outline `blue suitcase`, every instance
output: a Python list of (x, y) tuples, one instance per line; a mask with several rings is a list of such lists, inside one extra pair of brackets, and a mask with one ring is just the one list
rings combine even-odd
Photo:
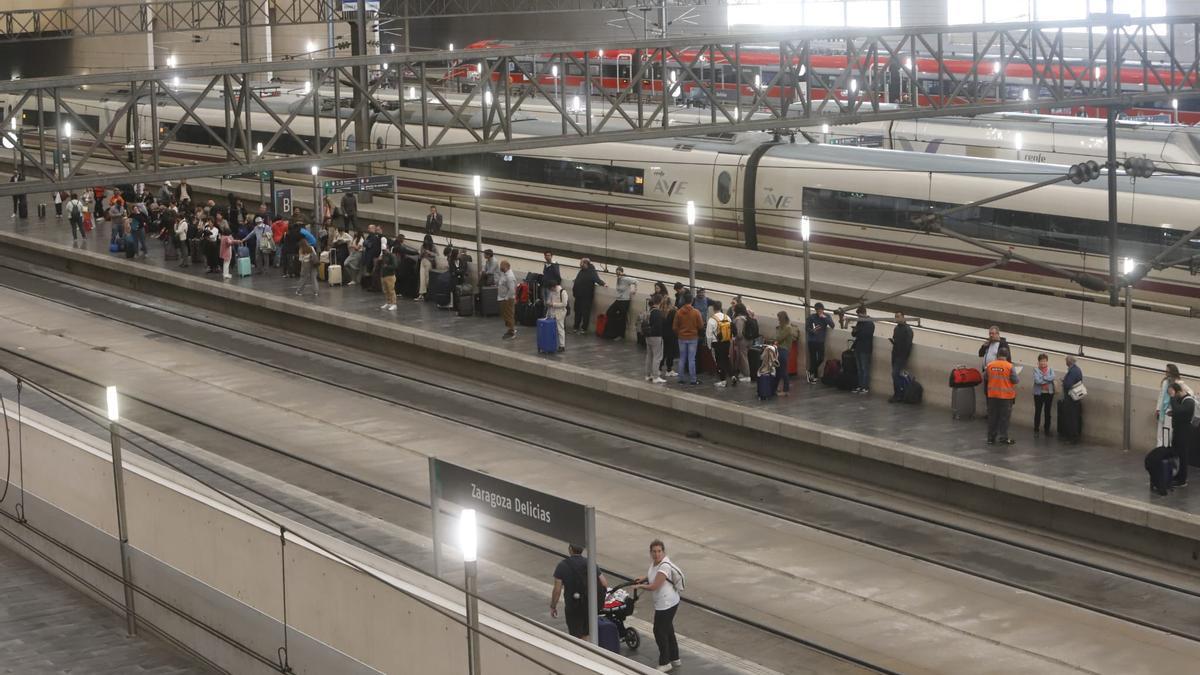
[(620, 643), (619, 632), (616, 624), (604, 617), (599, 617), (597, 621), (598, 631), (598, 640), (599, 646), (615, 653), (619, 653), (620, 649)]
[(757, 377), (757, 395), (760, 400), (767, 400), (776, 396), (777, 377), (774, 373), (770, 374), (760, 374)]
[(249, 257), (239, 257), (236, 261), (238, 275), (241, 277), (251, 277), (252, 269), (251, 261)]
[(542, 318), (537, 321), (537, 327), (536, 331), (537, 339), (537, 349), (539, 353), (552, 353), (557, 352), (558, 348), (557, 331), (557, 321), (553, 318)]

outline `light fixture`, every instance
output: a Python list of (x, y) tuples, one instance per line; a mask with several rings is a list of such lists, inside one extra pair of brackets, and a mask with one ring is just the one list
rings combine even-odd
[(1178, 99), (1172, 99), (1171, 102), (1171, 106), (1174, 110), (1178, 110), (1178, 108), (1179, 104)]
[(319, 167), (315, 165), (314, 165), (310, 167), (311, 174), (314, 178), (318, 175), (319, 171)]
[(604, 57), (604, 51), (605, 50), (601, 49), (599, 50), (598, 51), (598, 58), (603, 59)]
[(1098, 81), (1100, 79), (1101, 69), (1098, 65), (1094, 69), (1094, 75), (1093, 79)]
[(582, 110), (582, 107), (580, 97), (577, 95), (572, 97), (572, 107), (574, 112), (578, 112)]
[(311, 81), (305, 81), (303, 93), (307, 95), (312, 92), (312, 85)]
[(686, 204), (686, 215), (688, 227), (694, 227), (696, 220), (696, 214), (695, 201), (689, 200)]
[(1129, 258), (1123, 258), (1122, 265), (1123, 275), (1128, 276), (1132, 274), (1136, 270), (1137, 266), (1136, 260)]
[(1023, 88), (1021, 92), (1021, 101), (1030, 101), (1030, 93), (1027, 88)]
[(107, 416), (109, 420), (114, 422), (119, 421), (119, 405), (117, 388), (114, 386), (107, 386), (106, 392)]
[(394, 53), (396, 48), (395, 43), (390, 43), (390, 52)]
[(167, 68), (174, 69), (176, 65), (176, 59), (174, 55), (169, 55), (166, 60)]
[(1023, 138), (1022, 134), (1018, 132), (1015, 135), (1014, 143), (1015, 149), (1019, 152), (1022, 148)]
[(179, 89), (181, 85), (181, 78), (177, 76), (175, 76), (172, 80), (173, 87), (176, 89)]
[(857, 89), (858, 84), (856, 79), (851, 79), (849, 89), (850, 93), (855, 93)]
[(809, 241), (810, 235), (810, 218), (807, 216), (802, 216), (800, 220), (800, 227), (802, 240), (806, 242)]
[(72, 138), (72, 125), (69, 121), (64, 123), (64, 137), (68, 139)]
[(313, 52), (315, 52), (317, 48), (315, 43), (309, 40), (306, 44), (306, 51), (308, 54), (310, 59)]
[(481, 177), (478, 175), (473, 175), (473, 193), (475, 197), (479, 197), (481, 194)]
[(449, 51), (454, 51), (454, 45), (453, 43), (449, 43), (448, 48)]
[(493, 96), (491, 90), (485, 90), (483, 98), (484, 100), (484, 104), (488, 106), (492, 104), (493, 100)]
[(830, 130), (830, 125), (827, 123), (821, 125), (821, 130), (823, 134), (829, 134)]
[(459, 542), (463, 557), (464, 562), (475, 562), (477, 559), (477, 546), (476, 513), (474, 509), (465, 509), (461, 511), (459, 521)]
[(553, 65), (551, 71), (552, 77), (557, 78), (559, 73), (559, 70), (557, 65)]
[(263, 143), (259, 141), (256, 145), (256, 155), (260, 157), (263, 153)]
[(761, 75), (756, 73), (755, 78), (755, 88), (757, 89), (761, 88)]
[(910, 70), (912, 69), (913, 61), (911, 57), (906, 57), (905, 60), (904, 64), (906, 69)]
[(993, 73), (998, 75), (1001, 71), (1001, 64), (1000, 60), (996, 60), (993, 64)]
[(11, 126), (12, 130), (16, 131), (18, 128), (18, 119), (14, 111), (14, 115), (10, 118)]

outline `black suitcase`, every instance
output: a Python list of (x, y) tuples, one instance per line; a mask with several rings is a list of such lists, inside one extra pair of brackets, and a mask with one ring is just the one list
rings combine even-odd
[(28, 219), (28, 212), (27, 201), (24, 197), (20, 197), (18, 204), (18, 214), (21, 219)]
[(47, 208), (45, 203), (39, 203), (37, 207), (37, 211), (39, 219), (44, 219), (46, 216)]
[(535, 303), (521, 303), (516, 306), (516, 318), (518, 323), (523, 326), (532, 327), (536, 326), (539, 318)]
[(450, 307), (453, 303), (452, 294), (453, 288), (452, 283), (454, 275), (450, 272), (435, 272), (431, 271), (429, 279), (429, 297), (434, 303), (440, 307)]
[(468, 285), (460, 285), (455, 290), (455, 302), (458, 316), (467, 317), (473, 316), (475, 305), (475, 295), (470, 291), (474, 290)]
[(419, 276), (420, 272), (418, 259), (410, 256), (401, 256), (397, 276), (396, 288), (399, 295), (406, 298), (416, 298), (419, 294), (420, 280)]
[(494, 286), (486, 286), (481, 288), (478, 297), (479, 308), (481, 316), (499, 316), (498, 287)]
[(1058, 433), (1061, 438), (1068, 441), (1078, 441), (1081, 435), (1081, 404), (1068, 398), (1058, 400)]
[(751, 379), (757, 381), (759, 370), (761, 366), (763, 349), (761, 345), (749, 346), (748, 353), (748, 359)]
[(609, 307), (606, 312), (607, 317), (604, 334), (604, 339), (614, 339), (624, 336), (627, 328), (627, 308), (628, 302), (621, 304), (620, 301), (614, 301)]
[(836, 386), (841, 390), (848, 391), (858, 388), (857, 362), (855, 357), (855, 353), (851, 350), (845, 350), (841, 356), (841, 369), (836, 382)]

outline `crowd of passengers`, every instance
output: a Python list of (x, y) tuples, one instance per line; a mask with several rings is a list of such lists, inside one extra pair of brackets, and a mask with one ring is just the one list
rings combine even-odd
[[(502, 339), (516, 338), (518, 328), (546, 315), (557, 320), (558, 351), (566, 351), (566, 335), (591, 333), (593, 320), (598, 336), (615, 341), (625, 340), (630, 320), (645, 352), (643, 378), (652, 384), (700, 385), (702, 374), (718, 387), (731, 388), (757, 379), (760, 398), (789, 395), (801, 362), (806, 364), (805, 378), (810, 385), (822, 382), (862, 395), (869, 394), (876, 323), (862, 306), (852, 315), (827, 312), (820, 302), (799, 326), (784, 310), (776, 313), (774, 329), (765, 335), (752, 308), (738, 295), (725, 302), (709, 298), (705, 290), (655, 282), (649, 295), (639, 298), (638, 282), (616, 267), (615, 300), (603, 313), (594, 313), (596, 289), (607, 285), (589, 259), (581, 259), (568, 292), (564, 272), (551, 251), (545, 252), (543, 269), (518, 280), (508, 260), (497, 261), (491, 250), (485, 251), (481, 269), (460, 247), (434, 244), (443, 219), (433, 206), (425, 220), (426, 235), (417, 247), (410, 246), (402, 234), (390, 240), (376, 224), (358, 230), (357, 200), (348, 192), (337, 205), (325, 197), (315, 222), (300, 209), (275, 218), (264, 203), (252, 211), (231, 193), (224, 203), (193, 203), (186, 180), (174, 185), (168, 181), (153, 195), (141, 185), (55, 195), (56, 215), (69, 221), (74, 239), (83, 238), (100, 220), (110, 223), (110, 249), (131, 257), (147, 255), (147, 238), (159, 238), (181, 267), (202, 263), (208, 273), (232, 279), (231, 264), (238, 256), (249, 257), (252, 274), (273, 270), (300, 281), (294, 292), (316, 294), (327, 266), (340, 265), (345, 283), (384, 294), (383, 310), (395, 311), (400, 294), (416, 300), (436, 299), (440, 305), (453, 306), (459, 290), (492, 287), (505, 328)], [(1200, 416), (1193, 393), (1174, 364), (1167, 364), (1155, 408), (1157, 436), (1154, 450), (1144, 458), (1153, 491), (1161, 495), (1187, 484), (1189, 463), (1200, 463)], [(1052, 436), (1053, 403), (1057, 398), (1058, 436), (1066, 443), (1077, 444), (1082, 435), (1083, 402), (1087, 392), (1076, 358), (1066, 355), (1060, 377), (1045, 354), (1039, 355), (1026, 384), (1034, 400), (1033, 435)], [(978, 377), (984, 394), (988, 445), (1011, 445), (1010, 416), (1023, 378), (1006, 339), (994, 325), (980, 348)], [(906, 372), (913, 348), (913, 332), (903, 313), (895, 313), (891, 338), (892, 402), (910, 401), (914, 379)], [(838, 358), (826, 359), (825, 347), (832, 332), (850, 327), (850, 348)], [(435, 299), (431, 280), (444, 277), (451, 280)], [(802, 343), (808, 347), (805, 360), (799, 353)]]

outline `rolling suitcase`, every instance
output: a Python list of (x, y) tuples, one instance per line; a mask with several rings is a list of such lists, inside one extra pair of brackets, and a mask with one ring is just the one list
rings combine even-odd
[(341, 285), (343, 284), (342, 271), (342, 265), (329, 265), (327, 272), (327, 278), (329, 286)]
[(1063, 440), (1076, 441), (1081, 437), (1081, 404), (1068, 398), (1058, 400), (1058, 434)]
[(451, 272), (431, 272), (429, 278), (429, 293), (428, 297), (438, 306), (447, 308), (452, 306), (452, 278), (453, 276)]
[(322, 282), (327, 281), (328, 277), (328, 270), (329, 264), (326, 262), (322, 262), (318, 264), (317, 272), (318, 270), (318, 281)]
[(598, 617), (597, 622), (598, 642), (599, 646), (612, 652), (619, 653), (620, 649), (620, 644), (619, 631), (615, 623), (604, 617)]
[(777, 376), (774, 374), (758, 374), (756, 378), (757, 384), (757, 395), (760, 400), (767, 400), (776, 396), (777, 382)]
[(37, 206), (38, 219), (44, 219), (46, 216), (47, 208), (45, 203), (39, 203)]
[(951, 389), (952, 395), (952, 399), (951, 403), (953, 419), (961, 419), (968, 420), (973, 418), (976, 408), (976, 389), (973, 387), (957, 387)]
[(471, 286), (460, 286), (456, 291), (456, 303), (458, 316), (463, 317), (468, 317), (473, 316), (475, 307), (475, 296), (471, 291)]
[(697, 347), (696, 364), (696, 369), (697, 373), (713, 374), (717, 373), (717, 365), (711, 349), (707, 345), (702, 345)]
[(553, 318), (542, 318), (537, 320), (537, 329), (536, 333), (537, 349), (539, 353), (552, 353), (557, 352), (558, 348), (557, 333), (557, 321)]
[(748, 348), (748, 359), (751, 379), (756, 381), (759, 377), (759, 370), (761, 366), (763, 350), (762, 345), (755, 345)]
[(249, 257), (239, 257), (236, 262), (237, 266), (237, 270), (239, 277), (248, 277), (251, 275), (252, 271), (251, 261)]
[(416, 298), (419, 293), (420, 273), (418, 259), (412, 256), (401, 256), (400, 263), (397, 275), (397, 290), (399, 295), (408, 298)]
[(597, 315), (595, 322), (596, 335), (604, 338), (608, 319), (607, 314), (602, 313)]
[(822, 370), (820, 380), (824, 384), (830, 386), (836, 386), (841, 370), (841, 361), (836, 359), (831, 359), (826, 361)]
[(853, 350), (846, 350), (841, 354), (840, 371), (836, 380), (836, 386), (840, 389), (846, 391), (850, 391), (858, 387), (857, 362)]
[(789, 376), (794, 377), (799, 375), (799, 358), (800, 344), (798, 341), (794, 341), (788, 348), (788, 361), (787, 366)]
[(485, 286), (480, 289), (479, 298), (479, 303), (480, 315), (486, 317), (491, 316), (495, 316), (499, 314), (498, 287), (494, 286)]

